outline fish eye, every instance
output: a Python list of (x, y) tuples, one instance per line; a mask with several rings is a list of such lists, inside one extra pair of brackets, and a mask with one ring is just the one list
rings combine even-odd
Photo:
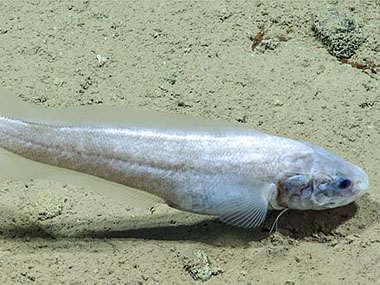
[(337, 188), (341, 189), (345, 189), (351, 186), (351, 180), (346, 178), (344, 178), (340, 179), (337, 183)]

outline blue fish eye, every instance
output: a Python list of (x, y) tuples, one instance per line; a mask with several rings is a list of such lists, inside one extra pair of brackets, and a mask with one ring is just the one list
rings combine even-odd
[(346, 178), (344, 178), (340, 179), (337, 183), (337, 188), (341, 189), (345, 189), (351, 186), (351, 180)]

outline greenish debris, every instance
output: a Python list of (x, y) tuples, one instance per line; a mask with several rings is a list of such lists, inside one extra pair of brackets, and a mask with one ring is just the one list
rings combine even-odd
[(193, 278), (195, 280), (197, 280), (206, 281), (210, 279), (212, 274), (213, 274), (209, 260), (207, 255), (201, 250), (193, 250), (186, 252), (182, 259), (184, 266), (184, 267), (190, 274)]
[(42, 204), (44, 208), (39, 214), (39, 220), (44, 220), (51, 219), (60, 215), (61, 215), (63, 207), (63, 206), (62, 202), (58, 201), (55, 199), (45, 199)]

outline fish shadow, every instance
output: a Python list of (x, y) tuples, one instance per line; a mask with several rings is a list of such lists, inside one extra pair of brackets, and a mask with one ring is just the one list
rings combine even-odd
[(249, 243), (262, 240), (267, 238), (275, 231), (279, 232), (283, 235), (293, 239), (298, 239), (311, 238), (317, 236), (323, 236), (336, 235), (336, 231), (339, 226), (351, 220), (349, 227), (351, 234), (360, 233), (366, 227), (370, 227), (371, 221), (368, 217), (379, 211), (380, 207), (379, 203), (371, 200), (366, 196), (361, 198), (360, 205), (353, 203), (343, 207), (320, 211), (304, 211), (290, 210), (281, 215), (276, 224), (276, 219), (281, 212), (279, 211), (271, 211), (262, 226), (252, 229), (245, 229), (227, 225), (214, 218), (207, 218), (203, 221), (192, 224), (177, 224), (161, 226), (140, 227), (135, 229), (102, 231), (94, 231), (82, 234), (86, 237), (109, 238), (126, 238), (173, 241), (191, 241), (209, 244), (216, 246), (244, 246)]
[(231, 226), (224, 224), (217, 219), (211, 219), (189, 225), (184, 225), (162, 226), (124, 230), (98, 231), (90, 232), (83, 235), (87, 237), (108, 238), (125, 238), (174, 241), (191, 241), (204, 243), (216, 246), (243, 246), (251, 242), (263, 240), (270, 236), (272, 232), (277, 231), (286, 236), (296, 239), (301, 239), (321, 234), (326, 236), (331, 234), (340, 225), (355, 216), (358, 208), (355, 203), (341, 208), (322, 211), (289, 211), (283, 214), (279, 220), (276, 228), (274, 224), (277, 217), (281, 212), (277, 211), (270, 212), (265, 222), (261, 227), (253, 229), (245, 229)]
[(278, 211), (271, 213), (271, 216), (264, 225), (265, 229), (270, 231), (277, 231), (286, 236), (297, 239), (301, 239), (313, 236), (317, 234), (330, 235), (342, 224), (351, 219), (356, 215), (358, 208), (356, 204), (351, 204), (346, 206), (334, 209), (330, 209), (321, 211), (303, 211), (291, 210), (285, 213), (281, 216), (276, 224), (276, 219), (281, 212)]
[[(91, 221), (87, 227), (74, 227), (76, 221), (64, 219), (57, 221), (53, 221), (48, 224), (40, 223), (34, 223), (22, 226), (14, 224), (1, 229), (3, 237), (13, 238), (26, 236), (30, 238), (59, 239), (65, 238), (86, 239), (128, 239), (174, 241), (187, 241), (198, 242), (216, 246), (245, 246), (251, 242), (256, 242), (267, 238), (271, 235), (272, 229), (279, 232), (283, 235), (295, 239), (302, 239), (321, 234), (325, 236), (331, 235), (337, 227), (354, 217), (358, 211), (358, 205), (354, 203), (340, 208), (321, 211), (303, 211), (289, 210), (280, 217), (277, 224), (277, 228), (273, 226), (280, 211), (273, 211), (269, 213), (267, 219), (261, 227), (253, 229), (244, 229), (223, 224), (215, 218), (206, 218), (199, 222), (191, 224), (181, 224), (182, 220), (160, 224), (147, 226), (136, 224), (132, 228), (123, 217), (109, 218), (105, 220)], [(372, 215), (379, 208), (379, 204), (363, 196), (361, 208)], [(364, 227), (370, 227), (368, 221)], [(357, 232), (364, 231), (361, 227)], [(362, 219), (368, 220), (362, 215)]]

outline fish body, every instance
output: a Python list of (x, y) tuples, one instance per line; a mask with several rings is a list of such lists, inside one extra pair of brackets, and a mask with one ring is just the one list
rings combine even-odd
[[(146, 113), (109, 107), (86, 107), (55, 111), (30, 106), (26, 108), (31, 115), (14, 116), (10, 114), (0, 114), (0, 147), (8, 151), (28, 159), (92, 175), (114, 182), (152, 193), (162, 198), (171, 206), (181, 210), (203, 214), (215, 215), (228, 224), (249, 228), (260, 225), (264, 220), (268, 209), (281, 209), (285, 208), (318, 210), (340, 206), (350, 203), (362, 194), (369, 187), (368, 177), (362, 169), (346, 161), (323, 149), (309, 143), (261, 133), (244, 126), (217, 122), (211, 123), (206, 120), (152, 113)], [(93, 122), (80, 119), (87, 116), (92, 117), (97, 113), (105, 120), (99, 118)]]

